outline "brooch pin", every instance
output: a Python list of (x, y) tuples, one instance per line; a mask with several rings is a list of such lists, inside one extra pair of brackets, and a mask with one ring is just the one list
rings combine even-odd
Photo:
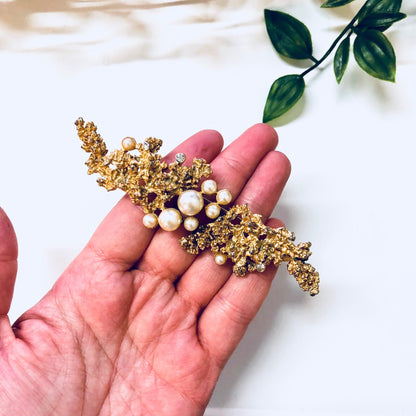
[(295, 235), (284, 227), (275, 229), (263, 224), (260, 215), (252, 213), (247, 205), (231, 205), (232, 195), (228, 189), (218, 189), (215, 181), (207, 178), (212, 174), (211, 166), (203, 159), (194, 158), (192, 166), (184, 166), (186, 156), (182, 153), (177, 154), (173, 163), (166, 164), (158, 153), (162, 143), (160, 139), (150, 138), (139, 144), (134, 138), (127, 137), (122, 140), (122, 149), (109, 152), (94, 123), (79, 118), (75, 123), (84, 150), (90, 154), (86, 164), (88, 168), (88, 174), (99, 173), (98, 184), (109, 191), (119, 189), (127, 193), (133, 203), (141, 205), (144, 212), (143, 223), (146, 228), (155, 228), (159, 226), (166, 231), (176, 231), (182, 224), (190, 234), (181, 238), (178, 243), (191, 254), (196, 254), (205, 249), (211, 249), (216, 263), (223, 266), (229, 258), (233, 263), (233, 273), (242, 277), (251, 272), (263, 272), (269, 264), (279, 265), (286, 261), (288, 271), (297, 281), (301, 289), (308, 292), (313, 296), (319, 294), (319, 275), (315, 268), (306, 262), (311, 254), (310, 250), (311, 242), (294, 245)]

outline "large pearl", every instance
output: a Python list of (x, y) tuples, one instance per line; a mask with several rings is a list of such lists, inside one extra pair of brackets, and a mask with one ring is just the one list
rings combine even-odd
[(204, 201), (202, 195), (198, 192), (194, 190), (187, 190), (180, 194), (178, 200), (177, 204), (180, 211), (185, 215), (189, 216), (193, 216), (197, 214), (202, 210), (204, 205)]
[(152, 213), (149, 213), (144, 216), (142, 221), (143, 221), (144, 226), (147, 228), (155, 228), (158, 224), (158, 219), (156, 215)]
[(212, 219), (214, 219), (218, 217), (221, 211), (221, 209), (219, 205), (215, 203), (211, 203), (207, 205), (205, 209), (206, 216)]
[(217, 185), (215, 181), (210, 179), (209, 180), (205, 180), (201, 185), (201, 191), (203, 194), (210, 195), (215, 194), (217, 191)]
[(182, 219), (181, 215), (179, 211), (173, 208), (168, 208), (166, 209), (165, 209), (160, 213), (158, 218), (159, 224), (162, 229), (166, 231), (173, 231), (179, 228), (180, 224), (181, 226)]
[(136, 141), (134, 138), (130, 137), (125, 137), (122, 141), (122, 146), (125, 151), (130, 151), (135, 149), (136, 147)]
[(186, 217), (184, 221), (184, 228), (188, 231), (193, 231), (197, 229), (199, 225), (199, 222), (197, 218), (193, 217)]
[(227, 189), (219, 190), (216, 196), (217, 203), (221, 205), (228, 205), (232, 200), (232, 196), (231, 192)]
[(227, 260), (227, 256), (225, 254), (219, 253), (215, 255), (214, 258), (215, 263), (219, 265), (223, 265), (225, 264)]

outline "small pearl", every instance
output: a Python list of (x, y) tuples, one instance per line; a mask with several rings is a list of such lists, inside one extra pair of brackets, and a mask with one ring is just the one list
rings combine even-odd
[(259, 272), (263, 272), (267, 269), (266, 268), (265, 264), (261, 263), (259, 263), (258, 265), (257, 263), (256, 270)]
[(201, 185), (201, 191), (203, 194), (210, 195), (215, 194), (217, 191), (217, 185), (215, 181), (213, 180), (205, 180)]
[(219, 265), (224, 265), (227, 260), (227, 256), (225, 254), (219, 253), (215, 255), (214, 258), (215, 263)]
[(182, 220), (182, 218), (179, 211), (173, 208), (169, 208), (165, 209), (159, 214), (158, 221), (161, 228), (166, 231), (173, 231), (177, 229), (178, 229), (181, 224)]
[(177, 204), (179, 209), (184, 215), (193, 216), (197, 214), (202, 210), (204, 205), (204, 201), (202, 195), (198, 192), (194, 190), (187, 190), (180, 194), (178, 200)]
[(199, 222), (197, 218), (193, 217), (187, 217), (184, 221), (184, 228), (189, 231), (193, 231), (198, 228), (199, 224)]
[(158, 224), (158, 220), (157, 216), (153, 213), (148, 213), (150, 214), (146, 214), (143, 218), (143, 223), (146, 228), (155, 228)]
[(134, 138), (130, 137), (125, 137), (122, 141), (122, 146), (125, 151), (130, 151), (135, 149), (136, 147), (136, 141)]
[(223, 190), (218, 191), (216, 198), (218, 204), (223, 205), (228, 205), (232, 200), (232, 196), (231, 192), (227, 189), (223, 189)]
[(221, 209), (219, 205), (215, 203), (211, 203), (207, 205), (205, 209), (206, 216), (212, 219), (214, 219), (218, 217), (221, 211)]

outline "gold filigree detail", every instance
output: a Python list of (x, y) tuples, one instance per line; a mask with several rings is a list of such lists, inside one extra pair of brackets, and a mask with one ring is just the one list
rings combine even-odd
[[(212, 173), (210, 165), (203, 159), (194, 159), (191, 167), (182, 166), (186, 156), (181, 153), (176, 155), (175, 162), (167, 165), (158, 153), (163, 141), (149, 137), (142, 145), (129, 136), (122, 141), (123, 150), (116, 150), (109, 153), (103, 140), (97, 132), (97, 127), (91, 122), (86, 123), (80, 118), (75, 122), (79, 137), (83, 143), (82, 148), (91, 154), (87, 162), (88, 174), (99, 173), (98, 184), (108, 190), (121, 189), (129, 195), (133, 203), (141, 205), (145, 214), (144, 225), (152, 229), (159, 222), (163, 229), (164, 225), (155, 213), (161, 211), (173, 215), (177, 225), (168, 224), (165, 229), (176, 229), (182, 221), (181, 213), (175, 209), (165, 209), (165, 204), (180, 195), (185, 191), (197, 188), (202, 177), (208, 177)], [(220, 216), (214, 221), (208, 217), (208, 223), (200, 225), (190, 234), (180, 239), (181, 246), (190, 253), (196, 254), (205, 249), (211, 249), (218, 264), (225, 264), (227, 257), (234, 263), (233, 272), (239, 277), (251, 272), (263, 272), (269, 264), (279, 265), (286, 261), (289, 274), (294, 276), (301, 288), (313, 296), (319, 293), (319, 275), (315, 268), (306, 262), (311, 254), (310, 250), (311, 242), (294, 245), (295, 235), (285, 228), (275, 229), (263, 224), (260, 215), (252, 213), (247, 205), (235, 205), (227, 210), (222, 207)], [(232, 197), (228, 190), (219, 190), (216, 195), (219, 203), (227, 204)], [(216, 186), (215, 181), (208, 181), (203, 188), (212, 188), (215, 192)], [(199, 221), (195, 218), (187, 216), (187, 220), (197, 225)], [(227, 197), (224, 201), (218, 196), (223, 194)], [(178, 206), (182, 213), (186, 212), (185, 208)], [(131, 154), (130, 151), (137, 151), (138, 155)], [(207, 204), (216, 205), (210, 201), (206, 199)], [(204, 191), (207, 195), (214, 192)], [(196, 211), (200, 212), (201, 206)], [(189, 223), (187, 228), (192, 228)]]

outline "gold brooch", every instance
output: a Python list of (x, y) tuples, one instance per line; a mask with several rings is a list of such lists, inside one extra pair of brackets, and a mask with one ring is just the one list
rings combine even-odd
[[(186, 156), (182, 153), (177, 154), (174, 162), (169, 165), (162, 160), (158, 152), (162, 144), (161, 140), (154, 138), (147, 138), (144, 143), (137, 143), (135, 139), (127, 137), (122, 140), (122, 149), (109, 152), (94, 123), (79, 118), (75, 123), (84, 150), (90, 154), (87, 162), (88, 174), (99, 173), (98, 184), (109, 191), (119, 189), (127, 193), (133, 203), (141, 205), (144, 212), (143, 223), (147, 228), (154, 228), (158, 226), (167, 231), (174, 231), (183, 224), (185, 229), (192, 233), (180, 239), (181, 246), (190, 253), (197, 254), (202, 250), (210, 248), (217, 264), (222, 265), (229, 259), (234, 263), (233, 272), (238, 276), (244, 276), (249, 272), (263, 272), (269, 264), (279, 265), (286, 261), (288, 272), (294, 276), (301, 288), (313, 296), (319, 293), (319, 275), (315, 268), (306, 262), (311, 254), (310, 250), (311, 242), (294, 245), (295, 235), (284, 227), (275, 229), (263, 224), (260, 215), (252, 213), (246, 204), (230, 206), (232, 199), (231, 191), (224, 189), (218, 190), (216, 182), (210, 178), (201, 182), (202, 178), (208, 178), (212, 173), (210, 165), (203, 159), (194, 159), (191, 167), (183, 166)], [(129, 153), (135, 150), (138, 154)]]

